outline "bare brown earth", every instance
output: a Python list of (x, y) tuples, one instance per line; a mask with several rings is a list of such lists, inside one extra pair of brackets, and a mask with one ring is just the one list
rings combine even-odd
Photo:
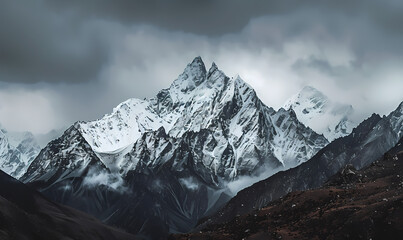
[(264, 239), (403, 239), (403, 145), (402, 140), (397, 146), (386, 154), (382, 159), (359, 171), (348, 165), (328, 181), (324, 187), (312, 190), (293, 192), (261, 209), (257, 210), (245, 215), (239, 216), (228, 222), (221, 224), (209, 225), (200, 231), (182, 235), (172, 235), (171, 239), (249, 239), (253, 240)]

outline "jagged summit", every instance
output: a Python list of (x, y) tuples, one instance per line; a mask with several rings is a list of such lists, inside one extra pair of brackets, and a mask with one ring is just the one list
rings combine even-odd
[(213, 73), (214, 71), (218, 70), (218, 67), (215, 62), (213, 62), (211, 67), (210, 68), (208, 72), (209, 72), (209, 74)]
[(193, 89), (201, 84), (206, 78), (206, 69), (204, 63), (201, 58), (200, 56), (195, 58), (192, 62), (187, 65), (183, 72), (172, 84), (170, 88), (175, 88), (180, 89), (180, 90), (185, 92), (189, 90), (193, 90)]
[(351, 115), (353, 114), (354, 110), (351, 105), (343, 104), (333, 101), (317, 89), (311, 86), (305, 86), (299, 93), (287, 100), (283, 107), (286, 109), (293, 109), (297, 115), (298, 119), (307, 126), (308, 126), (318, 133), (324, 135), (330, 142), (337, 138), (348, 135), (357, 124), (351, 120)]

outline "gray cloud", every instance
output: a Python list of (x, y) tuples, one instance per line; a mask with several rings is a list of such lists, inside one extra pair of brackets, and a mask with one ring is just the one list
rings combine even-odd
[[(161, 0), (136, 1), (128, 0), (116, 2), (105, 0), (83, 1), (40, 0), (27, 2), (3, 1), (0, 8), (0, 30), (5, 33), (0, 40), (0, 81), (19, 82), (29, 83), (42, 81), (49, 82), (80, 82), (96, 79), (103, 66), (109, 62), (112, 42), (105, 28), (109, 21), (128, 27), (140, 24), (152, 25), (165, 29), (215, 37), (239, 32), (255, 19), (262, 16), (267, 16), (267, 27), (262, 29), (261, 35), (256, 39), (243, 39), (243, 41), (257, 43), (252, 50), (258, 50), (265, 45), (281, 48), (283, 43), (293, 38), (297, 38), (319, 25), (328, 30), (323, 32), (332, 36), (317, 36), (317, 41), (325, 41), (329, 38), (341, 40), (350, 44), (358, 65), (373, 58), (389, 57), (390, 53), (402, 55), (403, 51), (399, 44), (403, 39), (403, 31), (400, 25), (403, 20), (402, 12), (403, 6), (399, 1), (364, 1), (360, 0), (338, 1), (320, 1), (314, 0), (304, 1), (292, 0), (278, 1), (256, 0), (251, 1), (233, 0), (208, 0), (204, 1), (188, 0), (165, 1)], [(351, 35), (351, 39), (342, 39)]]
[(313, 10), (326, 13), (333, 12), (340, 14), (348, 18), (361, 17), (366, 17), (380, 28), (394, 33), (402, 31), (399, 23), (403, 20), (401, 12), (403, 6), (399, 0), (382, 1), (348, 0), (331, 1), (313, 0), (300, 1), (296, 0), (285, 0), (281, 1), (271, 0), (253, 0), (249, 1), (237, 0), (173, 0), (169, 1), (161, 0), (122, 0), (117, 3), (106, 0), (90, 0), (85, 2), (77, 0), (70, 1), (56, 0), (47, 0), (49, 5), (60, 11), (74, 11), (83, 18), (105, 18), (130, 25), (134, 23), (143, 23), (155, 25), (168, 29), (207, 35), (219, 35), (239, 31), (246, 26), (251, 19), (265, 15), (278, 16), (287, 16), (299, 11)]
[(326, 59), (318, 58), (315, 56), (311, 55), (306, 59), (298, 59), (291, 67), (298, 72), (302, 71), (308, 68), (314, 69), (319, 71), (322, 73), (335, 77), (339, 77), (346, 74), (349, 70), (347, 67), (343, 66), (334, 66)]
[(23, 2), (9, 1), (2, 1), (0, 4), (0, 29), (2, 33), (0, 40), (0, 81), (29, 83), (38, 82), (58, 82), (62, 81), (71, 82), (81, 82), (95, 79), (107, 60), (108, 48), (105, 48), (105, 36), (100, 37), (99, 31), (85, 22), (76, 25), (67, 14), (58, 14), (50, 12), (48, 8), (39, 1), (27, 1)]
[[(6, 127), (17, 129), (27, 128), (41, 132), (70, 124), (75, 121), (95, 119), (110, 111), (114, 106), (130, 97), (151, 97), (159, 90), (168, 86), (194, 57), (201, 55), (208, 66), (213, 61), (230, 76), (239, 74), (257, 90), (258, 94), (266, 104), (278, 108), (289, 97), (306, 85), (313, 85), (327, 94), (353, 105), (363, 117), (372, 112), (384, 114), (391, 110), (403, 99), (398, 89), (403, 88), (401, 78), (403, 74), (403, 31), (401, 27), (403, 6), (402, 1), (363, 1), (359, 0), (341, 1), (300, 1), (296, 0), (274, 1), (209, 0), (205, 1), (165, 1), (161, 0), (143, 1), (79, 1), (40, 0), (20, 2), (6, 1), (0, 2), (0, 29), (3, 34), (0, 40), (0, 120)], [(36, 116), (34, 122), (28, 122), (32, 115)], [(38, 104), (23, 104), (34, 101)]]
[(77, 0), (67, 2), (62, 0), (58, 1), (49, 1), (49, 4), (60, 11), (71, 9), (84, 18), (92, 17), (112, 20), (125, 24), (130, 25), (134, 23), (152, 24), (167, 29), (209, 35), (220, 35), (224, 33), (236, 32), (246, 26), (250, 19), (266, 14), (277, 14), (292, 10), (301, 6), (300, 1), (278, 1), (256, 0), (246, 2), (241, 0), (174, 0), (170, 1), (158, 0), (127, 0), (119, 1), (119, 4), (106, 0), (81, 1)]

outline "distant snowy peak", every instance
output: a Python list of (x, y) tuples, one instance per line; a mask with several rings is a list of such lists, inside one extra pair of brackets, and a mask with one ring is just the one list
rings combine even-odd
[(33, 134), (29, 132), (15, 133), (11, 133), (4, 129), (0, 129), (0, 169), (13, 177), (18, 178), (22, 176), (25, 172), (29, 165), (35, 158), (40, 152), (40, 147), (37, 142)]
[(354, 111), (352, 106), (335, 102), (330, 99), (318, 90), (310, 86), (306, 86), (296, 95), (292, 97), (284, 104), (284, 108), (288, 109), (292, 108), (301, 122), (312, 129), (316, 132), (324, 135), (330, 142), (337, 138), (348, 135), (357, 124), (350, 119)]

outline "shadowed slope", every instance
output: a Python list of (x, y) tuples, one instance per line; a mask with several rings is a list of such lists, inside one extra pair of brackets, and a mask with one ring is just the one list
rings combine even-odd
[(98, 239), (113, 240), (136, 239), (132, 235), (105, 225), (98, 220), (88, 215), (68, 207), (56, 204), (46, 199), (39, 193), (26, 186), (17, 180), (0, 171), (0, 239), (36, 239), (40, 240), (49, 239), (83, 239), (81, 240)]

